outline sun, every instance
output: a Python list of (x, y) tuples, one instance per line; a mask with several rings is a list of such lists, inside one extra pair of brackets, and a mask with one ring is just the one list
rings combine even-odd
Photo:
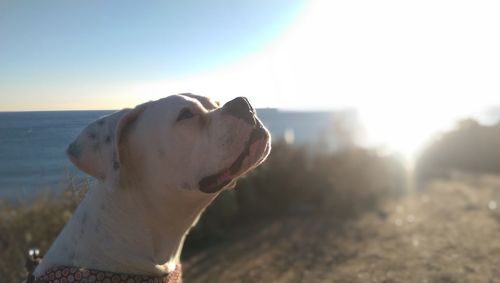
[(451, 129), (461, 115), (455, 109), (450, 107), (450, 111), (444, 108), (434, 108), (416, 104), (412, 107), (408, 105), (400, 105), (389, 106), (385, 103), (374, 107), (360, 109), (361, 122), (364, 126), (366, 130), (367, 140), (368, 145), (384, 148), (388, 151), (399, 155), (410, 164), (413, 164), (423, 150), (442, 132)]

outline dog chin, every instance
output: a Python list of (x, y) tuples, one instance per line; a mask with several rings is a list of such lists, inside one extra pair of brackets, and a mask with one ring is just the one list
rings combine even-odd
[(209, 193), (215, 193), (230, 185), (235, 184), (236, 179), (261, 164), (270, 152), (270, 136), (267, 130), (260, 125), (259, 125), (252, 130), (248, 139), (245, 144), (244, 149), (232, 164), (230, 167), (223, 170), (218, 173), (205, 177), (199, 181), (199, 188), (202, 192)]
[(270, 147), (269, 136), (265, 129), (262, 128), (254, 130), (251, 136), (258, 130), (259, 132), (255, 134), (259, 137), (249, 145), (249, 152), (246, 158), (242, 167), (242, 174), (247, 171), (256, 167), (262, 163), (268, 155), (270, 151)]

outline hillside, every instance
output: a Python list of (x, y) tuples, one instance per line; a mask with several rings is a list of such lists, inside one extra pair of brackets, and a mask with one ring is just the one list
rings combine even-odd
[[(385, 203), (378, 211), (368, 213), (346, 223), (341, 223), (328, 216), (317, 216), (290, 218), (257, 227), (248, 227), (235, 235), (239, 240), (211, 247), (191, 257), (184, 261), (185, 279), (186, 283), (209, 282), (403, 282), (500, 282), (500, 178), (491, 176), (476, 177), (456, 176), (450, 180), (432, 183), (426, 190), (402, 199)], [(251, 234), (246, 231), (258, 231)]]

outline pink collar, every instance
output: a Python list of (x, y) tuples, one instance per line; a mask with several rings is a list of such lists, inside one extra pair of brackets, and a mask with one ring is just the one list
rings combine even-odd
[(129, 274), (122, 274), (110, 272), (65, 266), (55, 267), (48, 270), (41, 276), (34, 281), (34, 283), (71, 283), (69, 282), (78, 283), (89, 282), (102, 283), (182, 283), (182, 270), (180, 265), (177, 265), (174, 271), (166, 275), (159, 277), (148, 276)]

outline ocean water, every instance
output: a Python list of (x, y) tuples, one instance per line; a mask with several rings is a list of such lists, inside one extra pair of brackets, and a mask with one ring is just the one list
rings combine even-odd
[(44, 190), (48, 188), (52, 189), (61, 186), (67, 170), (76, 172), (76, 168), (68, 161), (65, 155), (65, 150), (68, 145), (88, 123), (101, 116), (111, 113), (112, 111), (53, 111), (48, 112), (0, 112), (0, 196), (20, 196), (33, 194), (34, 190)]
[[(78, 174), (78, 170), (69, 162), (65, 155), (65, 149), (86, 125), (100, 117), (113, 112), (114, 111), (50, 111), (48, 112), (0, 112), (0, 198), (23, 198), (44, 190), (57, 190), (67, 185), (67, 174)], [(258, 114), (271, 133), (274, 140), (286, 135), (289, 142), (304, 144), (314, 144), (329, 128), (330, 123), (335, 114), (330, 112), (289, 112), (272, 109), (259, 109)]]

